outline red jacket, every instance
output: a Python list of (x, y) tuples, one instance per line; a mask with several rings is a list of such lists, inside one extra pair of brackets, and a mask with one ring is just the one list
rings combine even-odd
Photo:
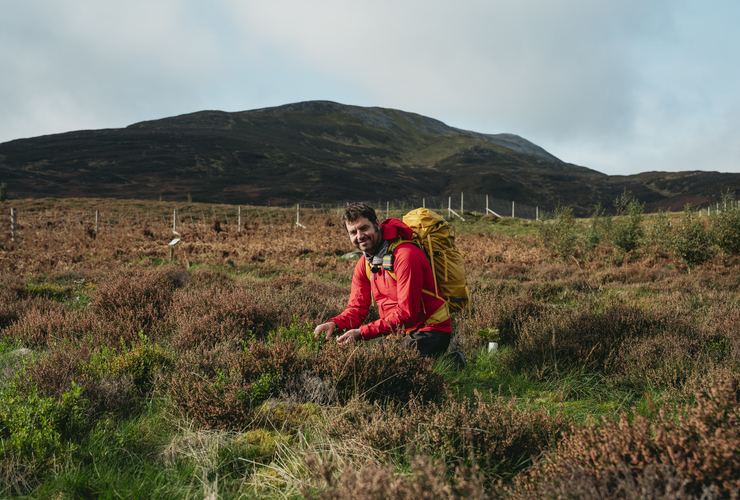
[[(340, 331), (359, 328), (363, 339), (367, 340), (380, 335), (410, 331), (434, 331), (451, 333), (451, 324), (449, 319), (437, 324), (424, 324), (427, 319), (440, 308), (444, 306), (444, 300), (422, 292), (422, 289), (433, 290), (435, 285), (432, 268), (424, 252), (412, 243), (405, 243), (396, 247), (394, 254), (394, 268), (395, 280), (381, 268), (378, 273), (372, 275), (372, 280), (368, 279), (365, 256), (359, 259), (353, 273), (351, 294), (348, 305), (343, 313), (329, 321), (335, 322)], [(400, 236), (403, 239), (412, 239), (412, 230), (399, 219), (389, 218), (381, 224), (384, 240), (394, 240)], [(362, 326), (371, 304), (371, 293), (378, 305), (380, 319)]]

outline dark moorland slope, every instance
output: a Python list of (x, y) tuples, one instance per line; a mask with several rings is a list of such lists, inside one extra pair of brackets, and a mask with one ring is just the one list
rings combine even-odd
[(236, 113), (206, 111), (135, 124), (122, 129), (80, 131), (0, 143), (0, 181), (8, 183), (8, 191), (14, 198), (57, 197), (100, 197), (184, 200), (189, 192), (194, 201), (245, 204), (337, 203), (352, 200), (388, 200), (453, 195), (458, 193), (483, 194), (550, 209), (560, 204), (573, 206), (578, 214), (588, 214), (598, 202), (607, 207), (626, 189), (653, 210), (661, 207), (679, 209), (684, 203), (705, 204), (715, 201), (723, 190), (740, 188), (740, 175), (711, 172), (647, 173), (630, 176), (610, 176), (562, 161), (536, 145), (513, 134), (488, 135), (452, 128), (437, 120), (398, 110), (351, 106), (325, 101), (314, 101)]

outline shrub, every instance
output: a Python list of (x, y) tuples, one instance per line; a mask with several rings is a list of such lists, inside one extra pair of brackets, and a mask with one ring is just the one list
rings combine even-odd
[(740, 211), (734, 199), (728, 195), (724, 195), (722, 203), (724, 207), (723, 211), (714, 213), (710, 220), (710, 229), (711, 237), (714, 242), (725, 254), (736, 255), (740, 254)]
[(173, 309), (175, 328), (172, 344), (177, 349), (191, 349), (201, 345), (208, 347), (233, 339), (247, 340), (255, 329), (263, 330), (266, 326), (271, 327), (277, 317), (277, 311), (257, 301), (253, 294), (242, 288), (226, 288), (214, 285), (205, 290), (192, 290), (175, 295)]
[(22, 281), (16, 277), (2, 276), (0, 279), (0, 330), (8, 326), (18, 320), (28, 302), (26, 299), (27, 292)]
[(656, 250), (671, 251), (673, 244), (673, 230), (670, 218), (666, 212), (659, 210), (650, 220), (650, 222), (645, 226), (644, 233), (646, 243), (656, 248)]
[(255, 340), (246, 344), (244, 349), (246, 369), (245, 376), (251, 379), (257, 378), (265, 374), (270, 374), (280, 379), (284, 379), (302, 372), (308, 368), (310, 363), (313, 359), (306, 356), (306, 351), (302, 350), (300, 345), (296, 340), (283, 338), (279, 335), (270, 340)]
[(510, 477), (531, 464), (532, 459), (551, 447), (560, 439), (560, 433), (572, 425), (560, 415), (549, 416), (543, 407), (537, 410), (520, 409), (515, 399), (493, 398), (492, 402), (485, 401), (479, 392), (475, 390), (475, 400), (466, 399), (427, 404), (414, 402), (404, 407), (384, 407), (359, 401), (352, 402), (328, 426), (337, 437), (345, 436), (349, 433), (366, 444), (386, 454), (393, 454), (399, 452), (424, 453), (443, 459), (448, 465), (463, 464), (480, 468), (488, 478)]
[(160, 371), (171, 369), (173, 364), (171, 357), (160, 345), (151, 343), (147, 337), (140, 333), (141, 342), (130, 347), (124, 344), (121, 346), (120, 353), (106, 347), (92, 356), (86, 371), (97, 378), (108, 376), (129, 376), (135, 387), (143, 394), (151, 391), (155, 377)]
[(677, 477), (686, 487), (687, 494), (698, 496), (710, 488), (725, 497), (736, 494), (740, 486), (740, 457), (736, 452), (740, 444), (740, 408), (738, 404), (736, 387), (730, 383), (718, 383), (697, 394), (697, 404), (675, 415), (666, 407), (662, 408), (651, 421), (639, 415), (633, 419), (623, 416), (617, 421), (603, 419), (601, 423), (594, 422), (567, 435), (555, 454), (546, 459), (540, 478), (559, 476), (580, 468), (583, 474), (598, 478), (607, 473), (620, 478), (643, 477), (649, 473), (657, 474), (656, 480), (665, 483)]
[(385, 400), (404, 402), (417, 398), (425, 400), (433, 400), (444, 392), (444, 379), (442, 374), (433, 372), (433, 358), (421, 358), (416, 350), (402, 347), (395, 337), (391, 337), (392, 341), (361, 343), (342, 345), (333, 342), (325, 344), (316, 362), (314, 369), (318, 376), (329, 380), (336, 385), (340, 400), (347, 401), (354, 397), (362, 397), (370, 401)]
[(338, 399), (338, 394), (334, 384), (329, 381), (325, 381), (316, 375), (313, 370), (306, 370), (301, 373), (285, 377), (280, 392), (280, 398), (288, 402), (305, 403), (311, 403), (324, 406), (336, 403)]
[(176, 361), (173, 371), (165, 375), (162, 380), (162, 388), (168, 392), (176, 405), (183, 413), (197, 421), (205, 428), (223, 429), (230, 428), (243, 428), (252, 420), (253, 414), (249, 393), (251, 386), (243, 375), (251, 371), (246, 361), (246, 357), (232, 343), (218, 345), (211, 349), (203, 349), (184, 353)]
[(191, 372), (180, 372), (179, 376), (171, 378), (168, 387), (169, 392), (177, 406), (189, 417), (194, 419), (207, 429), (240, 429), (247, 425), (252, 419), (253, 415), (250, 405), (247, 391), (248, 387), (237, 374), (223, 371), (216, 378), (206, 378)]
[(696, 215), (688, 203), (685, 207), (683, 215), (679, 223), (675, 228), (674, 234), (672, 242), (673, 251), (677, 257), (681, 258), (686, 264), (690, 268), (703, 263), (712, 257), (711, 246), (711, 241), (707, 232), (704, 222), (696, 219)]
[(512, 296), (488, 300), (485, 296), (477, 298), (476, 302), (484, 303), (486, 307), (476, 308), (473, 316), (475, 325), (480, 329), (491, 327), (499, 329), (499, 341), (505, 345), (513, 345), (518, 340), (522, 325), (534, 318), (538, 318), (548, 311), (548, 307), (529, 298)]
[[(160, 271), (137, 271), (119, 275), (99, 285), (90, 303), (90, 308), (93, 313), (104, 317), (120, 331), (120, 336), (111, 340), (117, 341), (121, 337), (128, 343), (136, 342), (141, 331), (153, 339), (168, 331), (169, 308), (171, 304), (174, 288), (174, 283), (168, 273)], [(110, 339), (103, 343), (111, 344)]]
[(604, 210), (599, 202), (595, 208), (591, 218), (591, 223), (586, 234), (585, 241), (585, 249), (590, 252), (591, 252), (604, 240), (610, 229), (611, 219), (604, 217)]
[(615, 203), (618, 218), (613, 221), (610, 230), (610, 237), (613, 245), (625, 252), (630, 252), (638, 247), (643, 236), (643, 232), (641, 226), (644, 206), (636, 199), (629, 196), (624, 193)]
[(578, 237), (577, 239), (575, 218), (571, 207), (558, 206), (555, 211), (555, 218), (551, 221), (543, 221), (539, 227), (539, 233), (540, 239), (546, 248), (552, 251), (562, 260), (567, 260), (574, 256), (577, 249)]
[(666, 389), (679, 389), (695, 374), (705, 369), (707, 360), (700, 357), (702, 340), (679, 328), (676, 332), (665, 331), (659, 332), (654, 336), (647, 338), (634, 338), (626, 339), (615, 359), (612, 369), (614, 380), (619, 384), (639, 390), (644, 390), (650, 387)]
[[(445, 465), (428, 457), (418, 456), (411, 461), (409, 474), (397, 475), (392, 467), (379, 465), (369, 462), (356, 471), (337, 473), (337, 467), (331, 463), (322, 463), (315, 459), (311, 459), (308, 464), (312, 472), (313, 480), (302, 489), (302, 497), (325, 500), (339, 500), (343, 499), (364, 500), (384, 499), (411, 500), (454, 499), (472, 498), (481, 500), (489, 498), (481, 476), (475, 468), (457, 467), (453, 478), (448, 478)], [(334, 475), (339, 475), (339, 480), (335, 479)]]
[(82, 388), (74, 385), (69, 392), (63, 393), (59, 399), (39, 396), (35, 387), (31, 386), (26, 390), (22, 390), (14, 383), (0, 385), (0, 477), (4, 480), (0, 483), (3, 493), (22, 492), (31, 488), (35, 483), (39, 475), (61, 462), (65, 455), (74, 449), (73, 438), (87, 425), (84, 416), (84, 402), (81, 398)]
[(67, 341), (51, 350), (34, 363), (26, 367), (24, 379), (18, 383), (25, 390), (30, 390), (30, 386), (35, 387), (42, 396), (58, 398), (75, 386), (82, 387), (82, 397), (88, 401), (87, 412), (92, 416), (108, 412), (120, 414), (129, 414), (138, 412), (141, 408), (141, 384), (138, 389), (130, 372), (122, 370), (102, 369), (101, 359), (113, 360), (116, 351), (108, 350), (92, 354), (88, 342), (76, 341)]
[(542, 372), (544, 367), (557, 371), (567, 371), (587, 366), (592, 369), (606, 372), (613, 371), (619, 358), (618, 353), (627, 340), (657, 336), (659, 333), (687, 327), (660, 313), (645, 311), (636, 307), (617, 305), (598, 311), (585, 310), (577, 311), (553, 311), (539, 318), (533, 318), (523, 324), (519, 330), (519, 337), (510, 356), (506, 358), (506, 362), (516, 369), (526, 369)]

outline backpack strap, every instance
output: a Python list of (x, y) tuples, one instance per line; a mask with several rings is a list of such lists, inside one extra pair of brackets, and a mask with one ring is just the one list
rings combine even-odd
[[(406, 243), (410, 243), (418, 247), (415, 241), (398, 238), (392, 241), (389, 245), (388, 251), (383, 258), (383, 264), (372, 266), (369, 261), (365, 257), (365, 269), (368, 279), (372, 285), (373, 275), (382, 269), (395, 281), (397, 281), (393, 268), (395, 257), (393, 253), (400, 244)], [(425, 324), (438, 324), (443, 322), (450, 318), (447, 301), (436, 292), (437, 286), (437, 281), (433, 259), (429, 259), (431, 263), (434, 280), (435, 293), (423, 288), (421, 292), (430, 295), (443, 301), (443, 303), (425, 322)], [(407, 329), (406, 334), (411, 333), (415, 329)], [(371, 292), (372, 301), (375, 303), (375, 299)], [(431, 250), (431, 240), (429, 243)]]
[(365, 269), (369, 280), (372, 280), (372, 275), (378, 272), (381, 268), (385, 271), (397, 282), (397, 279), (393, 268), (395, 261), (394, 251), (401, 243), (411, 243), (416, 246), (415, 242), (411, 240), (406, 240), (398, 238), (390, 242), (388, 250), (383, 259), (383, 263), (380, 265), (371, 265), (369, 261), (365, 257)]

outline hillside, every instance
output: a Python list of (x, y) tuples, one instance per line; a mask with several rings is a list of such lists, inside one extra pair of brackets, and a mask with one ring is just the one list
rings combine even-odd
[(575, 206), (577, 213), (588, 213), (598, 201), (606, 206), (626, 188), (652, 207), (665, 206), (680, 207), (685, 200), (704, 204), (717, 197), (722, 188), (740, 186), (740, 175), (697, 172), (675, 174), (657, 173), (610, 177), (590, 169), (566, 163), (531, 142), (511, 134), (490, 135), (456, 129), (431, 118), (392, 109), (355, 107), (321, 100), (235, 113), (207, 111), (134, 124), (122, 129), (79, 131), (0, 143), (0, 181), (7, 182), (11, 197), (100, 197), (185, 200), (189, 192), (194, 201), (245, 204), (337, 203), (352, 200), (389, 200), (477, 193), (551, 209), (560, 204)]

